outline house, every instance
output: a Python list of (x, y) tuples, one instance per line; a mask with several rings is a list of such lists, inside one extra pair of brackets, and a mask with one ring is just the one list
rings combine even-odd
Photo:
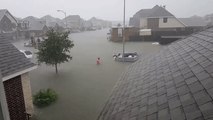
[(156, 6), (150, 9), (143, 9), (139, 11), (131, 18), (129, 23), (131, 27), (132, 26), (139, 28), (138, 36), (134, 36), (139, 40), (144, 41), (156, 41), (161, 43), (159, 44), (167, 44), (177, 40), (185, 37), (193, 33), (204, 29), (206, 27), (204, 26), (192, 26), (192, 24), (199, 22), (201, 23), (200, 19), (197, 19), (197, 18), (192, 21), (187, 22), (186, 19), (179, 19), (177, 18), (172, 14), (168, 11), (166, 10), (165, 6), (160, 6), (156, 5)]
[(32, 37), (43, 37), (49, 29), (46, 25), (46, 21), (45, 20), (41, 20), (32, 16), (29, 16), (23, 19), (19, 20), (18, 19), (17, 35), (19, 39), (28, 39)]
[(0, 9), (0, 34), (3, 33), (5, 33), (3, 34), (9, 36), (13, 39), (17, 38), (16, 37), (17, 21), (15, 18), (8, 10), (4, 9)]
[(213, 119), (213, 28), (210, 28), (177, 41), (161, 49), (158, 53), (141, 57), (139, 60), (130, 66), (117, 83), (114, 88), (110, 97), (106, 103), (97, 120), (199, 120), (209, 120)]
[(71, 29), (71, 32), (75, 32), (80, 30), (83, 26), (83, 19), (78, 15), (70, 15), (64, 19), (62, 20), (66, 22), (65, 23), (67, 22), (67, 27)]
[(137, 28), (144, 29), (152, 29), (169, 28), (184, 28), (185, 26), (182, 22), (178, 20), (175, 16), (165, 9), (165, 7), (159, 6), (157, 5), (151, 9), (143, 9), (139, 11), (131, 18), (130, 19), (130, 26), (139, 27)]
[[(37, 68), (37, 66), (28, 59), (14, 46), (4, 37), (0, 34), (0, 71), (1, 75), (0, 87), (1, 91), (0, 95), (1, 99), (1, 105), (0, 110), (1, 108), (0, 115), (1, 113), (2, 111), (3, 113), (4, 120), (28, 120), (29, 115), (33, 114), (33, 108), (31, 90), (30, 83), (29, 72)], [(2, 115), (1, 114), (0, 117), (2, 117)]]
[(28, 39), (32, 37), (41, 37), (45, 35), (45, 34), (49, 29), (46, 25), (45, 21), (37, 20), (29, 20), (31, 21), (25, 20), (20, 20), (18, 24), (18, 28), (17, 32), (18, 30), (17, 34), (18, 32), (18, 37), (22, 39)]
[(46, 25), (45, 21), (35, 20), (37, 21), (32, 21), (30, 22), (28, 31), (30, 35), (31, 36), (35, 37), (44, 36), (49, 29), (48, 28)]

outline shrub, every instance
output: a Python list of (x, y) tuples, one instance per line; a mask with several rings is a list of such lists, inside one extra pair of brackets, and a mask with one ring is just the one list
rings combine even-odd
[(57, 100), (57, 95), (55, 91), (51, 89), (47, 89), (45, 90), (41, 90), (33, 96), (33, 101), (34, 105), (36, 105), (38, 107), (45, 107), (53, 103)]

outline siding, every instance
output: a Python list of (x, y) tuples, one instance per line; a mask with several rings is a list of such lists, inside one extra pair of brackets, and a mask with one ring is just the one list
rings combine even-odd
[(21, 76), (22, 81), (21, 79), (22, 83), (22, 86), (24, 97), (26, 112), (29, 114), (33, 114), (33, 107), (32, 96), (30, 82), (29, 74), (27, 73), (23, 74)]
[(167, 23), (163, 23), (163, 18), (160, 18), (159, 21), (159, 28), (177, 28), (181, 27), (179, 28), (185, 27), (184, 24), (179, 21), (175, 18), (168, 18), (168, 19)]
[(140, 28), (145, 29), (147, 29), (147, 19), (145, 18), (141, 18), (140, 21)]

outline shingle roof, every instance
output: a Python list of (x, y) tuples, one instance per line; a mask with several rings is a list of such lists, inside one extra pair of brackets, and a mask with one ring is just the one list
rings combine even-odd
[(29, 25), (29, 30), (40, 30), (38, 31), (44, 30), (42, 29), (46, 26), (45, 25), (44, 21), (40, 21), (34, 20), (36, 21), (31, 21)]
[(138, 16), (137, 15), (141, 17), (139, 18), (148, 17), (166, 17), (173, 16), (171, 17), (175, 16), (173, 15), (164, 8), (160, 6), (157, 5), (151, 9), (143, 9), (139, 11), (134, 15)]
[(0, 12), (0, 22), (1, 20), (7, 11), (6, 9), (1, 9)]
[(193, 35), (185, 39), (176, 42), (164, 48), (157, 54), (143, 57), (138, 61), (131, 65), (115, 86), (113, 92), (100, 115), (98, 120), (170, 120), (186, 120), (208, 119), (213, 118), (213, 27), (202, 32)]
[(31, 63), (30, 60), (29, 60), (14, 46), (6, 39), (1, 35), (0, 36), (0, 68), (2, 75), (2, 77), (5, 77), (16, 73), (29, 68), (35, 66), (35, 64)]
[(164, 8), (157, 5), (156, 6), (152, 8), (150, 14), (146, 17), (174, 17), (174, 15), (173, 15)]
[(187, 26), (193, 26), (191, 27), (202, 26), (206, 26), (207, 24), (203, 18), (194, 17), (192, 18), (179, 18), (180, 21)]
[(143, 18), (151, 18), (149, 17), (153, 18), (166, 17), (174, 17), (174, 15), (173, 15), (168, 11), (164, 8), (160, 6), (157, 5), (151, 9), (142, 9), (135, 14), (131, 19), (130, 21), (130, 25), (132, 25), (136, 27), (138, 27), (140, 24), (140, 19)]

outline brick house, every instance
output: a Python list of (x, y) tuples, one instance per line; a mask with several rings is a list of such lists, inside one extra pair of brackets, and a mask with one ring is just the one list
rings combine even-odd
[[(27, 120), (27, 114), (33, 114), (33, 108), (31, 91), (29, 73), (32, 70), (37, 68), (37, 66), (33, 63), (31, 63), (29, 59), (25, 58), (25, 57), (20, 51), (1, 35), (0, 36), (0, 70), (2, 77), (0, 80), (1, 84), (0, 89), (1, 87), (1, 100), (0, 115), (0, 119), (3, 115), (5, 120)], [(2, 116), (1, 112), (3, 112)]]

